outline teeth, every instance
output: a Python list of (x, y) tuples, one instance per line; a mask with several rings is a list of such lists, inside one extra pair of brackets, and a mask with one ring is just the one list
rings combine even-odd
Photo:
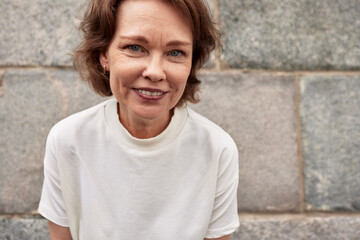
[(151, 96), (159, 96), (163, 94), (163, 92), (152, 92), (144, 90), (142, 90), (138, 89), (137, 91), (142, 94), (144, 95)]

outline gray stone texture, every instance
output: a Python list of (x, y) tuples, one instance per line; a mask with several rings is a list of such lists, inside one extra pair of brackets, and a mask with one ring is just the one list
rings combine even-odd
[[(2, 0), (0, 7), (0, 65), (5, 66), (72, 66), (72, 54), (75, 47), (80, 41), (80, 34), (77, 28), (81, 19), (82, 13), (85, 8), (84, 0), (65, 0), (61, 1), (45, 0), (32, 0), (28, 1), (18, 0)], [(214, 55), (204, 67), (209, 68), (214, 67)], [(213, 12), (213, 0), (206, 0), (211, 12)]]
[(360, 240), (360, 216), (342, 216), (322, 217), (300, 216), (273, 216), (274, 217), (240, 219), (240, 228), (232, 235), (231, 240), (290, 240)]
[[(213, 53), (211, 53), (209, 58), (207, 62), (204, 64), (204, 68), (209, 69), (213, 68), (215, 67), (215, 63), (216, 59), (215, 58), (215, 54)], [(214, 0), (206, 0), (204, 1), (208, 8), (210, 12), (212, 18), (215, 22), (214, 13)]]
[(220, 0), (220, 13), (221, 23), (220, 28), (223, 33), (223, 40), (224, 48), (223, 61), (231, 68), (274, 69), (285, 70), (312, 70), (317, 69), (360, 70), (360, 1), (356, 0), (341, 1), (335, 0), (314, 1), (306, 0), (260, 0), (256, 1), (250, 0)]
[[(356, 216), (346, 216), (321, 217), (281, 215), (282, 216), (246, 217), (240, 217), (240, 226), (236, 232), (232, 235), (232, 240), (282, 240), (340, 240), (360, 240), (360, 217)], [(49, 239), (47, 220), (39, 218), (8, 218), (2, 217), (0, 220), (0, 239), (13, 240), (42, 240)]]
[(3, 94), (3, 90), (2, 83), (3, 76), (5, 72), (5, 70), (0, 69), (0, 98)]
[(2, 89), (3, 93), (0, 100), (0, 213), (28, 213), (37, 209), (43, 178), (43, 156), (46, 137), (50, 129), (56, 122), (69, 115), (93, 105), (103, 99), (96, 96), (86, 84), (77, 79), (77, 75), (73, 71), (63, 70), (8, 70), (3, 77)]
[(349, 74), (347, 75), (307, 75), (301, 78), (301, 112), (303, 147), (304, 172), (306, 199), (306, 206), (307, 210), (336, 211), (360, 211), (360, 75)]
[(27, 1), (19, 0), (2, 0), (0, 8), (0, 46), (0, 65), (7, 66), (69, 66), (73, 64), (70, 55), (78, 40), (79, 36), (76, 25), (79, 23), (76, 17), (80, 15), (79, 11), (80, 1), (68, 0), (59, 1), (39, 0), (31, 0)]
[(0, 217), (0, 239), (3, 240), (44, 240), (49, 239), (49, 236), (47, 220), (42, 219), (26, 218), (10, 218)]
[(205, 2), (208, 7), (208, 8), (213, 15), (214, 7), (214, 0), (206, 0), (203, 2)]
[(233, 138), (237, 144), (239, 150), (240, 178), (238, 192), (238, 203), (240, 211), (297, 211), (299, 204), (299, 174), (297, 156), (296, 132), (294, 98), (294, 79), (292, 75), (271, 73), (243, 73), (234, 71), (225, 73), (203, 72), (201, 76), (202, 81), (201, 90), (201, 102), (190, 107), (206, 116), (225, 129)]

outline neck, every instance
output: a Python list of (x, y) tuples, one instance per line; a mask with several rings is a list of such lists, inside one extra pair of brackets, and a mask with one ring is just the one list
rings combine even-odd
[(124, 109), (121, 111), (118, 103), (117, 108), (119, 119), (121, 123), (133, 137), (137, 138), (142, 139), (152, 138), (158, 135), (165, 130), (169, 123), (173, 114), (173, 110), (169, 112), (167, 116), (164, 116), (158, 119), (154, 119), (150, 120), (137, 117), (128, 113)]

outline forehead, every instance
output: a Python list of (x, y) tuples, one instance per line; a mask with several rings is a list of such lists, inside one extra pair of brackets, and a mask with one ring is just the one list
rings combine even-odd
[(132, 20), (141, 19), (152, 18), (152, 20), (163, 21), (170, 23), (168, 24), (179, 23), (185, 25), (191, 25), (191, 19), (183, 13), (181, 9), (168, 0), (125, 0), (119, 3), (118, 10), (118, 21), (125, 20)]
[(184, 16), (182, 12), (169, 1), (159, 0), (126, 0), (121, 2), (118, 7), (117, 24), (117, 31), (125, 32), (142, 31), (150, 30), (155, 33), (159, 30), (164, 30), (161, 32), (176, 35), (180, 34), (191, 35), (192, 38), (192, 30), (191, 23), (188, 18)]

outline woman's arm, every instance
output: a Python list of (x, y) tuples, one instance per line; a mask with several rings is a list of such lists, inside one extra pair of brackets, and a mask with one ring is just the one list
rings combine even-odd
[(231, 235), (227, 235), (219, 238), (211, 239), (206, 238), (203, 240), (230, 240)]
[(48, 221), (50, 236), (51, 240), (72, 240), (72, 239), (69, 228), (60, 226), (50, 221)]

